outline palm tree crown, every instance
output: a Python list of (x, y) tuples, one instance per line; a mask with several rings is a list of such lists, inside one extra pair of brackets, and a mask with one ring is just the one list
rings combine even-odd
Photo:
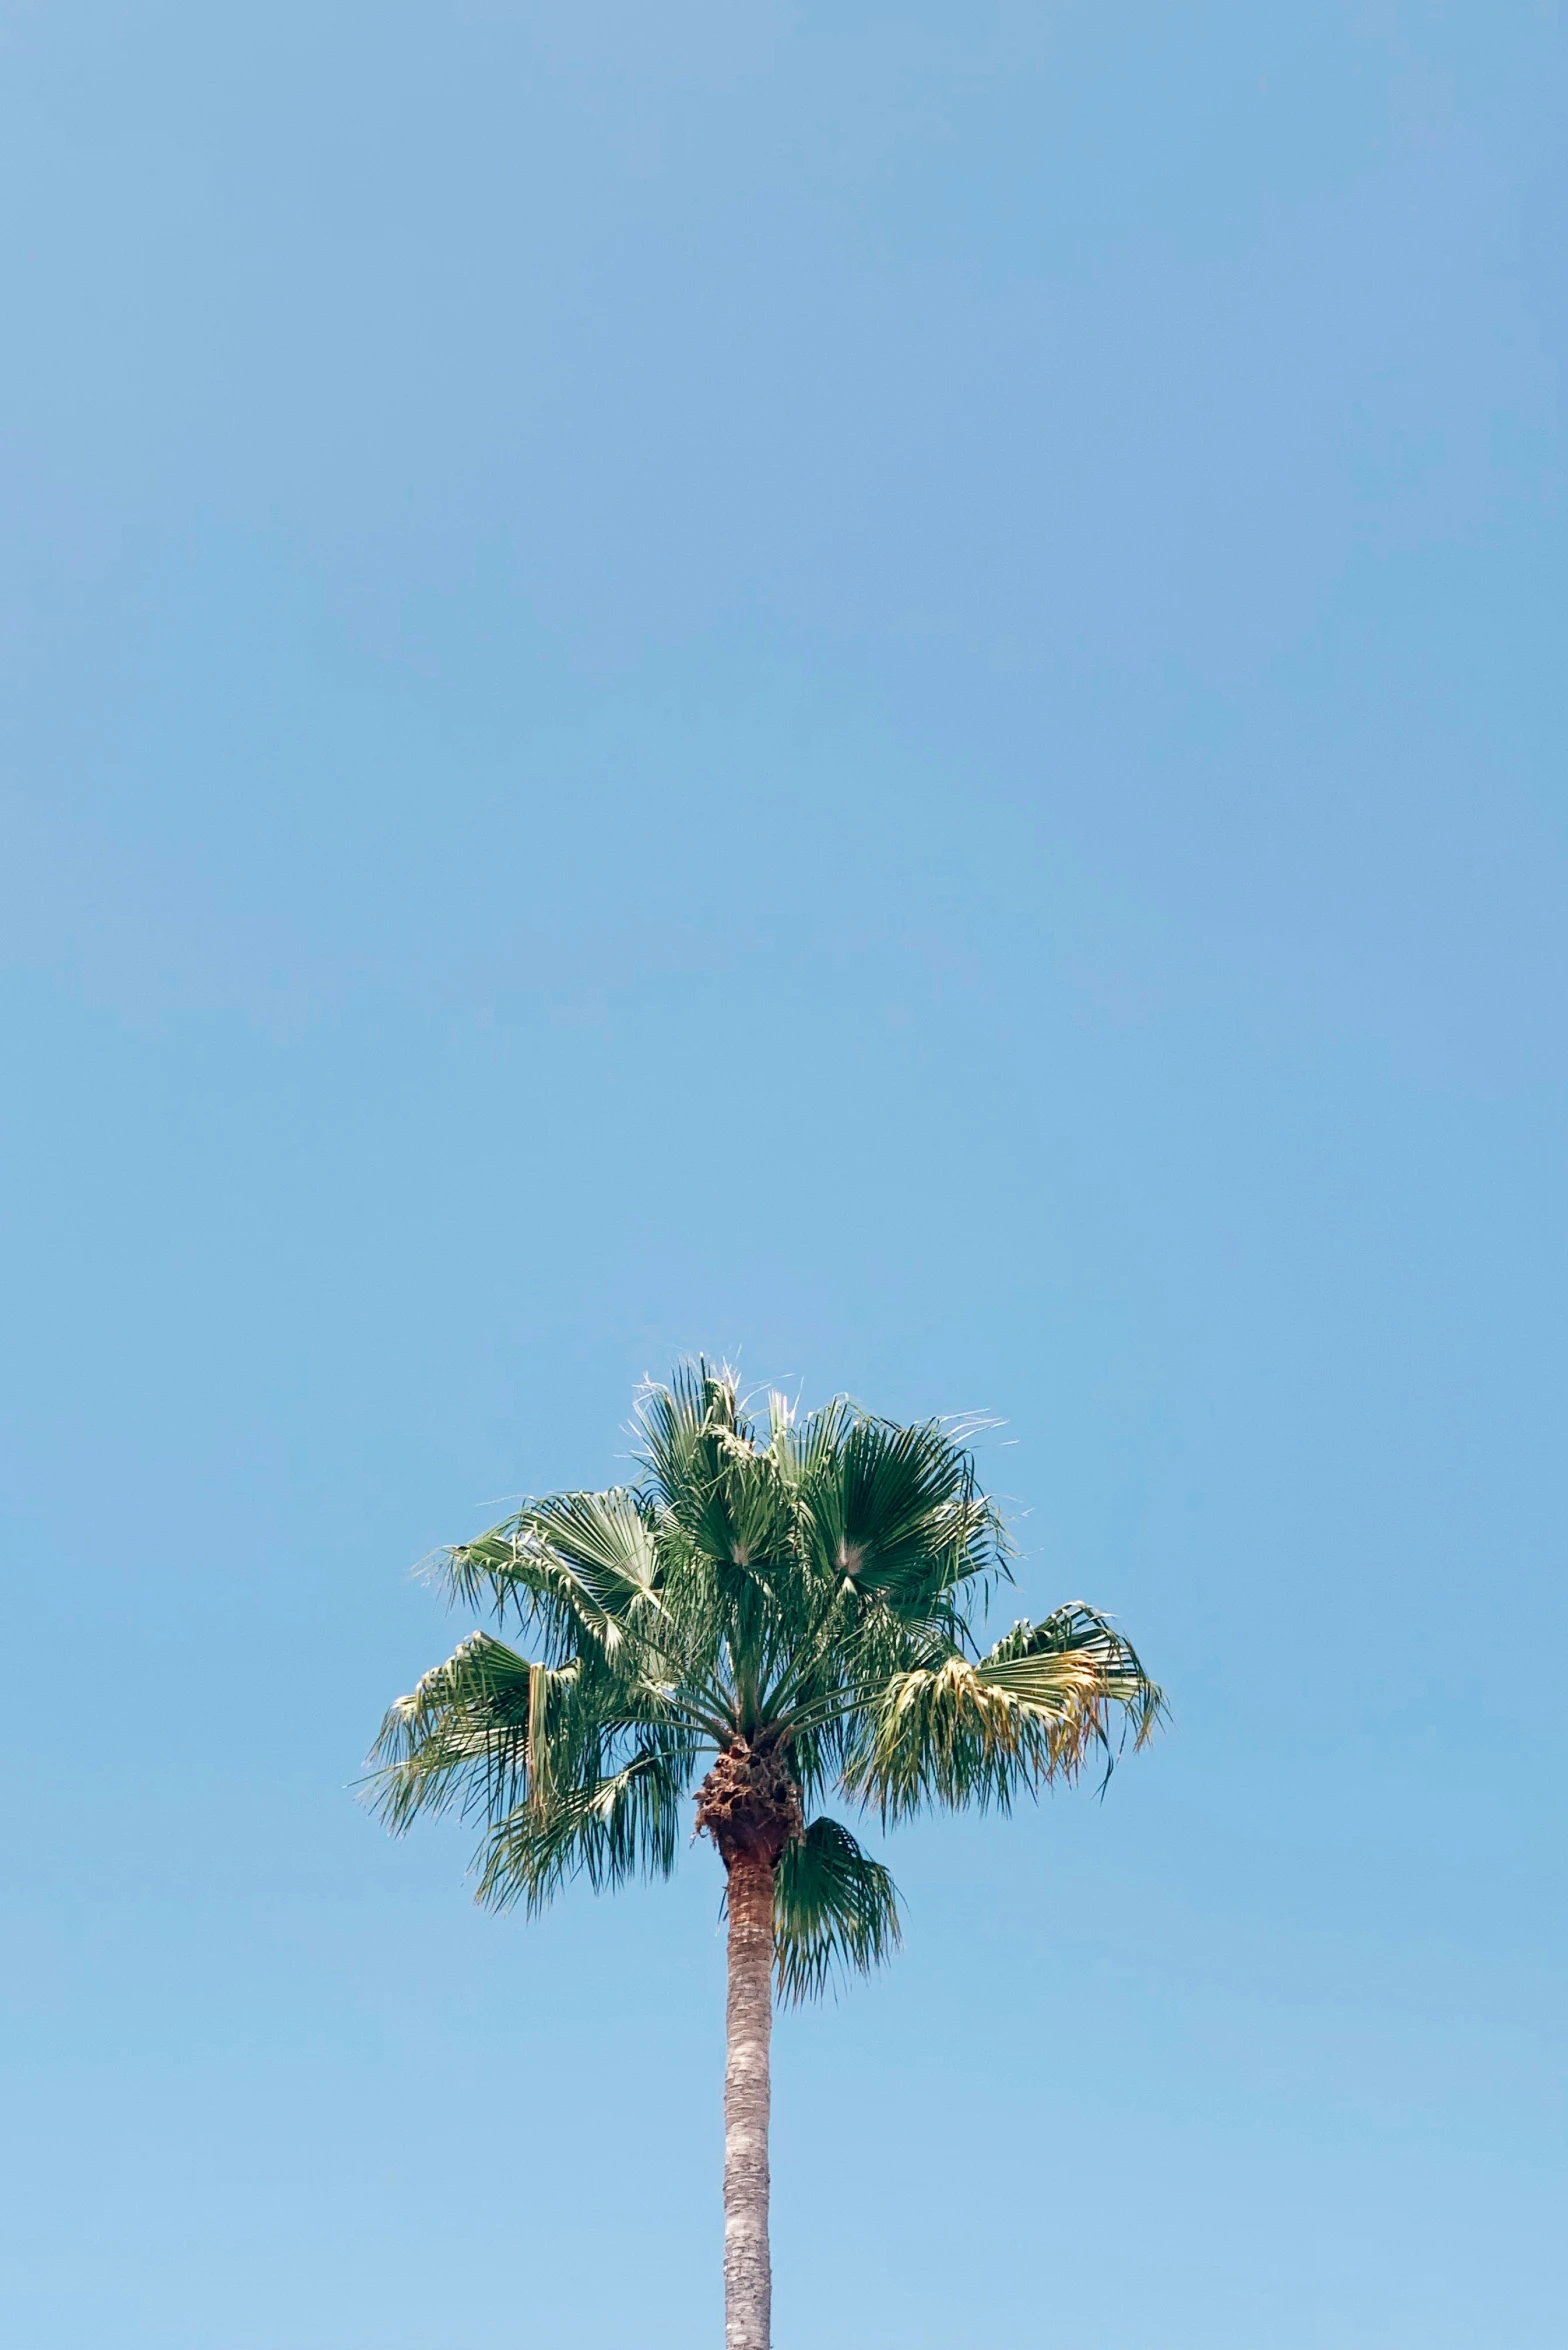
[(786, 1998), (817, 1992), (835, 1967), (870, 1968), (900, 1936), (893, 1880), (843, 1824), (814, 1810), (831, 1789), (890, 1823), (925, 1806), (1001, 1806), (1111, 1750), (1112, 1719), (1142, 1744), (1164, 1704), (1129, 1644), (1093, 1609), (1071, 1602), (1038, 1623), (1021, 1622), (982, 1655), (970, 1621), (1007, 1569), (1006, 1537), (960, 1437), (937, 1422), (897, 1427), (839, 1399), (802, 1420), (773, 1395), (764, 1436), (750, 1421), (730, 1372), (698, 1361), (640, 1398), (640, 1480), (602, 1493), (572, 1492), (529, 1503), (490, 1533), (442, 1554), (437, 1566), (454, 1598), (488, 1604), (500, 1627), (511, 1618), (535, 1655), (476, 1630), (388, 1711), (378, 1742), (377, 1803), (393, 1829), (454, 1803), (481, 1820), (480, 1899), (535, 1910), (578, 1873), (599, 1889), (675, 1867), (688, 1803), (725, 1862), (729, 1916), (724, 2181), (726, 2350), (770, 2350), (769, 2137), (772, 1977)]
[(765, 1433), (752, 1426), (730, 1372), (697, 1361), (639, 1399), (642, 1478), (624, 1487), (532, 1501), (491, 1532), (439, 1555), (438, 1570), (454, 1599), (483, 1603), (530, 1638), (535, 1657), (478, 1630), (389, 1710), (377, 1744), (376, 1802), (393, 1830), (454, 1803), (484, 1822), (478, 1898), (535, 1911), (579, 1873), (598, 1889), (674, 1870), (695, 1788), (697, 1821), (731, 1869), (741, 1859), (771, 1867), (779, 1991), (794, 1998), (819, 1990), (834, 1967), (869, 1968), (899, 1939), (891, 1876), (837, 1820), (807, 1814), (832, 1789), (891, 1823), (924, 1807), (1000, 1806), (1106, 1753), (1113, 1714), (1143, 1744), (1164, 1706), (1129, 1643), (1092, 1609), (1075, 1601), (979, 1650), (968, 1617), (1007, 1571), (1007, 1538), (964, 1445), (939, 1422), (897, 1427), (839, 1398), (804, 1419), (771, 1395)]

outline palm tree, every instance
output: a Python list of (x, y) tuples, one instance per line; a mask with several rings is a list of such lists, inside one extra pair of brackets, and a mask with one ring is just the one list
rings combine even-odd
[(730, 1371), (697, 1360), (639, 1398), (640, 1478), (627, 1486), (531, 1501), (489, 1534), (440, 1554), (436, 1570), (455, 1602), (483, 1603), (531, 1641), (532, 1657), (479, 1629), (389, 1709), (375, 1749), (374, 1802), (393, 1831), (453, 1804), (483, 1823), (478, 1899), (537, 1912), (568, 1879), (584, 1874), (596, 1890), (674, 1871), (694, 1792), (696, 1829), (715, 1844), (727, 1872), (728, 1974), (724, 2178), (726, 2350), (769, 2350), (771, 2297), (768, 2144), (773, 1983), (786, 2000), (817, 1994), (836, 1969), (870, 1969), (900, 1940), (891, 1875), (840, 1822), (813, 1810), (830, 1788), (890, 1824), (928, 1805), (1009, 1809), (1017, 1794), (1076, 1776), (1096, 1749), (1110, 1762), (1113, 1719), (1141, 1745), (1164, 1708), (1130, 1645), (1095, 1610), (1073, 1602), (1036, 1624), (1022, 1621), (982, 1655), (969, 1620), (1007, 1570), (1008, 1543), (961, 1434), (938, 1423), (894, 1426), (839, 1398), (804, 1419), (771, 1395), (765, 1438), (752, 1424)]

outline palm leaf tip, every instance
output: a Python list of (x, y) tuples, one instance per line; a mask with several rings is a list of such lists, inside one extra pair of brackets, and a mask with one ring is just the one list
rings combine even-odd
[(775, 1877), (774, 1920), (776, 1971), (780, 1996), (795, 2003), (820, 1994), (835, 1974), (868, 1972), (888, 1958), (901, 1940), (897, 1890), (889, 1870), (867, 1853), (839, 1822), (819, 1816), (783, 1851)]

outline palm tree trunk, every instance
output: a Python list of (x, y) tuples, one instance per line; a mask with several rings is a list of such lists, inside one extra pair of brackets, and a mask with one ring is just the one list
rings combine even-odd
[(728, 1974), (725, 2096), (724, 2218), (725, 2350), (771, 2350), (771, 2270), (769, 2240), (769, 2181), (770, 2043), (772, 2018), (773, 1918), (773, 1867), (765, 1862), (737, 1857), (728, 1871)]

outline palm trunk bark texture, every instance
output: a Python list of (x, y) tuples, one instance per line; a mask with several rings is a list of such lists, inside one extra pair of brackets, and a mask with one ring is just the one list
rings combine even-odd
[(764, 1860), (736, 1856), (728, 1871), (728, 1972), (725, 2095), (724, 2214), (725, 2350), (771, 2350), (771, 2270), (769, 2236), (769, 2178), (770, 2056), (773, 1957), (773, 1866)]

